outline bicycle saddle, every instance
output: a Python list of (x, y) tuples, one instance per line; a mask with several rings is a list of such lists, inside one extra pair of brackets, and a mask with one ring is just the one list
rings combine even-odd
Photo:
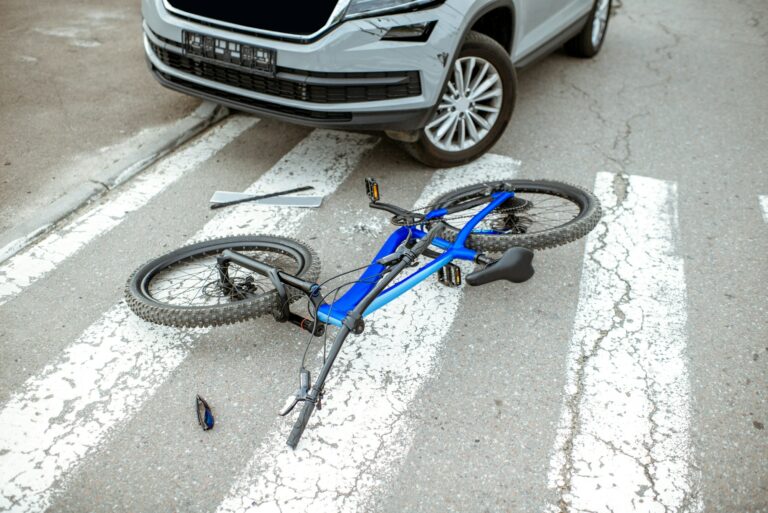
[(517, 247), (513, 247), (506, 251), (501, 258), (482, 269), (469, 274), (466, 278), (466, 282), (470, 285), (475, 286), (483, 285), (491, 282), (503, 279), (515, 283), (521, 283), (526, 281), (532, 277), (534, 273), (532, 264), (533, 252), (527, 248)]

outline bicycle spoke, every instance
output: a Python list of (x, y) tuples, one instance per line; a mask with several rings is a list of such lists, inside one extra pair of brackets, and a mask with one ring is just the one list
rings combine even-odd
[[(566, 224), (577, 218), (580, 212), (579, 206), (568, 199), (553, 194), (524, 191), (516, 194), (510, 206), (498, 208), (482, 219), (474, 229), (475, 233), (481, 234), (494, 232), (508, 235), (521, 234), (533, 234), (557, 228)], [(486, 206), (482, 205), (463, 211), (459, 215), (446, 216), (443, 220), (460, 229)], [(471, 201), (485, 197), (488, 193), (480, 190), (477, 194), (469, 194), (449, 205), (455, 207), (465, 202)], [(475, 116), (467, 118), (470, 122)], [(465, 125), (466, 130), (471, 125)]]
[[(193, 256), (188, 259), (173, 263), (153, 277), (148, 287), (149, 295), (157, 301), (165, 304), (198, 307), (224, 304), (258, 296), (268, 292), (271, 281), (267, 278), (235, 264), (230, 264), (227, 270), (227, 283), (221, 283), (217, 257), (217, 252)], [(240, 253), (288, 272), (296, 272), (296, 267), (291, 259), (282, 254), (262, 251), (258, 252), (244, 250)]]

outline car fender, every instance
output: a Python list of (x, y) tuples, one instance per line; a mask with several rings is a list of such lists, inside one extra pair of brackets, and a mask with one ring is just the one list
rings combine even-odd
[(444, 64), (444, 70), (442, 78), (442, 89), (435, 102), (427, 119), (431, 119), (444, 92), (448, 75), (459, 53), (461, 47), (467, 35), (478, 20), (487, 13), (500, 7), (506, 7), (510, 9), (512, 18), (512, 27), (511, 40), (508, 44), (510, 59), (513, 54), (517, 31), (517, 21), (515, 4), (513, 0), (493, 0), (486, 2), (479, 2), (472, 0), (449, 0), (446, 4), (454, 14), (455, 18), (448, 21), (456, 24), (459, 28), (460, 37), (456, 41), (454, 46), (446, 56), (445, 49), (437, 55)]

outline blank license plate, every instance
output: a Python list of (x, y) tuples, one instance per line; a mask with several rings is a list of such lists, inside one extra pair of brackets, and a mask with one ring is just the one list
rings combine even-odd
[(187, 31), (183, 31), (185, 53), (209, 59), (271, 74), (275, 74), (276, 56), (276, 51), (272, 49), (244, 44)]

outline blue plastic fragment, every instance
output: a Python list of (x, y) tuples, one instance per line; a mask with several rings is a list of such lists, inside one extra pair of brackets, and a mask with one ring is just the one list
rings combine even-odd
[(213, 428), (215, 423), (213, 415), (211, 409), (206, 401), (198, 394), (196, 397), (196, 410), (199, 423), (203, 430), (207, 431)]

